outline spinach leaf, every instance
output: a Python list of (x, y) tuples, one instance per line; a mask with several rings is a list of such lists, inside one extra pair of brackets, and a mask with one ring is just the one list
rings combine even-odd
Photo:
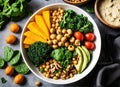
[(20, 59), (20, 55), (21, 57), (20, 51), (14, 51), (14, 55), (12, 59), (11, 59), (9, 63), (12, 65), (13, 65), (17, 64)]
[(24, 62), (18, 65), (14, 66), (16, 72), (23, 74), (27, 74), (29, 71), (29, 69)]
[(4, 85), (7, 81), (3, 76), (1, 79), (1, 81)]
[(6, 62), (10, 61), (12, 57), (14, 52), (13, 49), (7, 46), (5, 46), (4, 49), (4, 57)]
[(5, 63), (3, 59), (3, 58), (0, 57), (0, 68), (2, 68), (3, 67)]

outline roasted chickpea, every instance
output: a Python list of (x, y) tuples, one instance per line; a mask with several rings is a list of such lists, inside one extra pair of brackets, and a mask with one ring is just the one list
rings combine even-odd
[(67, 33), (67, 31), (68, 30), (64, 29), (62, 31), (63, 34)]
[(46, 42), (50, 45), (52, 45), (52, 40), (49, 40)]
[(68, 38), (70, 38), (70, 35), (68, 34), (63, 35)]
[(58, 46), (60, 47), (65, 45), (64, 44), (63, 42), (58, 42)]
[(59, 42), (55, 39), (54, 38), (53, 43), (54, 45), (58, 43)]
[(47, 73), (45, 77), (49, 78), (51, 76)]
[(57, 49), (58, 47), (58, 45), (52, 45), (53, 49)]
[(58, 27), (59, 25), (59, 23), (56, 23), (55, 26)]
[(74, 51), (74, 49), (75, 49), (73, 45), (69, 45), (68, 48), (69, 51)]
[(81, 45), (80, 44), (80, 40), (75, 40), (75, 43), (73, 43), (77, 46)]
[(67, 33), (71, 35), (72, 34), (72, 30), (70, 28), (69, 30), (68, 28)]
[(63, 33), (62, 32), (62, 30), (61, 29), (57, 29), (56, 33), (59, 34)]
[(61, 40), (62, 42), (66, 42), (67, 38), (65, 36), (61, 38)]
[(55, 24), (52, 24), (53, 29), (55, 26)]
[(79, 63), (77, 62), (79, 61), (75, 60), (72, 62), (76, 65)]
[(51, 28), (50, 31), (51, 34), (55, 33), (55, 29), (53, 28)]
[(69, 74), (70, 78), (73, 77), (73, 74), (71, 73)]
[(52, 40), (56, 38), (56, 34), (51, 34), (50, 36), (50, 40), (51, 38)]
[(43, 69), (47, 72), (50, 70), (47, 68)]
[(60, 41), (62, 37), (61, 33), (60, 35), (59, 33), (56, 37), (57, 40)]
[(54, 76), (53, 79), (56, 80), (58, 79), (57, 76)]
[(65, 47), (68, 47), (69, 46), (69, 42), (65, 42)]
[(70, 38), (70, 43), (74, 43), (75, 42), (75, 38), (73, 37)]

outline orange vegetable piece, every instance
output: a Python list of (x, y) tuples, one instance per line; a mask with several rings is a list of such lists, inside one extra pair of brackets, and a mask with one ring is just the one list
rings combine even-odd
[(48, 28), (43, 18), (43, 16), (39, 15), (35, 15), (35, 20), (36, 24), (41, 28), (39, 29), (42, 29), (47, 37), (47, 39), (49, 39), (49, 35), (50, 36)]
[(24, 33), (24, 35), (35, 41), (47, 42), (47, 40), (45, 40), (41, 37), (30, 31), (28, 31)]
[(4, 72), (6, 75), (12, 75), (14, 72), (14, 68), (11, 66), (7, 66)]
[(16, 36), (15, 36), (11, 34), (7, 36), (5, 40), (7, 42), (5, 43), (11, 44), (15, 43), (16, 39), (17, 40)]
[(17, 33), (18, 32), (20, 28), (18, 24), (16, 23), (12, 23), (10, 26), (10, 31), (14, 33)]
[(14, 81), (15, 84), (21, 84), (24, 80), (24, 76), (21, 74), (19, 74), (15, 76)]
[(29, 30), (37, 35), (38, 35), (46, 40), (47, 40), (47, 35), (46, 37), (42, 29), (40, 29), (38, 25), (34, 22), (30, 22), (27, 26), (27, 27)]
[(34, 40), (33, 40), (28, 37), (26, 37), (23, 42), (25, 44), (29, 44), (29, 45), (34, 43), (36, 41)]
[(45, 21), (49, 30), (50, 30), (51, 26), (50, 17), (50, 11), (48, 9), (47, 11), (43, 11), (42, 14)]

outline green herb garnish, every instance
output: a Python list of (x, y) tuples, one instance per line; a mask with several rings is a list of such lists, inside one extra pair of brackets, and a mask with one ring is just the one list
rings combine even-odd
[(7, 81), (3, 76), (1, 79), (1, 81), (4, 85)]

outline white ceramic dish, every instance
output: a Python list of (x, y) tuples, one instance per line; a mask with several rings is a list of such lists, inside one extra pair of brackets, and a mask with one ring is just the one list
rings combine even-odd
[[(25, 25), (21, 35), (20, 43), (20, 47), (22, 54), (22, 56), (25, 62), (33, 74), (37, 76), (39, 78), (47, 82), (55, 84), (67, 84), (75, 82), (83, 78), (89, 74), (87, 73), (90, 73), (95, 66), (99, 58), (101, 47), (101, 39), (99, 31), (97, 26), (95, 22), (86, 12), (79, 8), (75, 6), (67, 4), (61, 3), (55, 3), (57, 4), (52, 4), (39, 9), (39, 10), (34, 13), (29, 19)], [(75, 11), (75, 12), (79, 14), (83, 14), (83, 15), (88, 17), (88, 19), (92, 22), (94, 31), (95, 36), (96, 34), (96, 39), (95, 43), (96, 47), (94, 51), (93, 50), (92, 59), (88, 67), (80, 74), (78, 74), (71, 78), (66, 80), (60, 80), (62, 79), (58, 80), (55, 80), (44, 77), (40, 71), (32, 64), (26, 54), (26, 52), (25, 48), (24, 48), (22, 43), (24, 39), (24, 35), (22, 34), (26, 31), (26, 27), (29, 22), (33, 20), (34, 20), (34, 16), (37, 14), (39, 14), (44, 10), (53, 9), (57, 8), (60, 7), (66, 10), (67, 9), (71, 9)]]

